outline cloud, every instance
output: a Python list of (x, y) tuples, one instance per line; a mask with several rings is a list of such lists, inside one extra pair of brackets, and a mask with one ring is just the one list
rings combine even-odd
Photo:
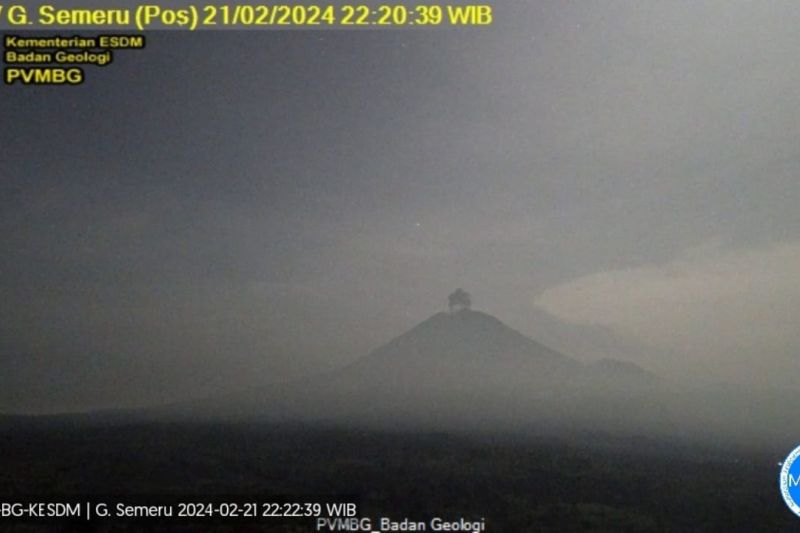
[(800, 328), (795, 327), (800, 308), (800, 241), (775, 244), (768, 247), (729, 249), (716, 244), (686, 250), (679, 257), (662, 264), (600, 272), (576, 279), (544, 291), (535, 303), (550, 314), (568, 322), (609, 327), (618, 333), (651, 345), (688, 354), (702, 365), (714, 364), (720, 376), (744, 379), (782, 373), (788, 367), (797, 370), (800, 357)]

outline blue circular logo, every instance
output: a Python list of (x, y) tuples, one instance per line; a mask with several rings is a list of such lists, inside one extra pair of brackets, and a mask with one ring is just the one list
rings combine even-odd
[(782, 496), (787, 505), (796, 515), (800, 516), (800, 445), (789, 454), (784, 462), (780, 473), (779, 484)]

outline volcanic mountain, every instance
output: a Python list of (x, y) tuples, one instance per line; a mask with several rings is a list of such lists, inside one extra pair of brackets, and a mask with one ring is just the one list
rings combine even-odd
[(493, 431), (599, 439), (621, 439), (625, 442), (712, 442), (726, 445), (783, 449), (796, 442), (796, 428), (800, 426), (800, 415), (789, 400), (795, 392), (721, 383), (694, 384), (662, 379), (631, 363), (609, 358), (587, 363), (568, 357), (519, 333), (492, 316), (463, 306), (439, 313), (342, 369), (289, 382), (268, 384), (232, 394), (144, 409), (99, 411), (38, 417), (0, 417), (0, 426), (23, 427), (45, 423), (49, 427), (159, 421), (198, 421), (305, 425), (342, 426), (370, 429)]
[(561, 354), (521, 334), (490, 315), (465, 308), (452, 312), (438, 313), (352, 364), (334, 372), (297, 381), (252, 389), (236, 394), (173, 407), (172, 413), (215, 418), (321, 421), (354, 424), (439, 427), (458, 426), (480, 427), (495, 426), (597, 426), (605, 428), (624, 422), (642, 428), (659, 408), (646, 398), (660, 380), (633, 364), (614, 360), (603, 360), (593, 364), (586, 364)]

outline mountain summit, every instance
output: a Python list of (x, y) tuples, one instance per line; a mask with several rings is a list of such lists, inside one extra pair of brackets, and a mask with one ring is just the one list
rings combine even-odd
[(579, 363), (542, 345), (512, 329), (493, 316), (465, 308), (453, 312), (436, 314), (343, 370), (343, 374), (363, 384), (407, 391), (422, 388), (435, 388), (441, 391), (470, 387), (481, 390), (491, 387), (500, 387), (506, 390), (519, 386), (529, 388), (558, 372), (576, 368)]
[(436, 359), (448, 359), (460, 361), (486, 361), (496, 363), (502, 363), (522, 357), (545, 361), (565, 360), (566, 357), (540, 344), (512, 329), (496, 318), (487, 314), (467, 309), (462, 309), (451, 313), (437, 313), (387, 344), (371, 353), (366, 359), (388, 357), (412, 356), (424, 354)]

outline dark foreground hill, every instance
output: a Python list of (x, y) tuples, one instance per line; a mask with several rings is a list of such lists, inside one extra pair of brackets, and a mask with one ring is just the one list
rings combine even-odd
[[(244, 423), (233, 424), (180, 422), (119, 425), (52, 426), (41, 421), (22, 429), (0, 430), (0, 495), (4, 501), (40, 500), (45, 496), (58, 501), (106, 501), (113, 496), (124, 502), (191, 501), (273, 501), (279, 497), (305, 501), (358, 501), (359, 517), (428, 520), (433, 517), (485, 519), (486, 531), (497, 533), (585, 531), (742, 531), (797, 531), (797, 518), (782, 504), (776, 482), (781, 454), (733, 453), (699, 447), (682, 447), (645, 439), (609, 439), (597, 434), (568, 439), (548, 439), (500, 434), (376, 431), (315, 426)], [(242, 522), (232, 520), (134, 521), (116, 518), (69, 524), (61, 520), (41, 521), (15, 526), (12, 519), (0, 519), (2, 531), (235, 531), (316, 532), (313, 520), (296, 518), (283, 522), (273, 517)]]

